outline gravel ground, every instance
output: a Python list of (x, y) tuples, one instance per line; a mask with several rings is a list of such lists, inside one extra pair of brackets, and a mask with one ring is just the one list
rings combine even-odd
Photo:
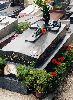
[(31, 94), (32, 95), (23, 95), (18, 93), (12, 92), (8, 90), (2, 89), (0, 87), (0, 100), (39, 100), (35, 98), (36, 97)]
[[(58, 90), (55, 94), (56, 94), (55, 98), (52, 99), (55, 100), (73, 100), (73, 71), (72, 74), (71, 72), (65, 80), (64, 83), (60, 86)], [(8, 90), (2, 89), (0, 87), (0, 100), (38, 100), (40, 99), (35, 99), (37, 98), (33, 95), (32, 94), (28, 95), (23, 95), (18, 93), (12, 92)], [(42, 100), (51, 100), (49, 97), (49, 96), (46, 98)]]
[(73, 100), (73, 72), (71, 73), (70, 73), (66, 79), (65, 80), (65, 81), (61, 87), (60, 85), (59, 91), (58, 89), (56, 96), (58, 96), (54, 99), (56, 100)]

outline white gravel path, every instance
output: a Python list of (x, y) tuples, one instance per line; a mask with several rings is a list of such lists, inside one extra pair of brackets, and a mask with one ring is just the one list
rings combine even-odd
[(60, 86), (58, 93), (58, 98), (54, 99), (57, 100), (73, 100), (73, 72), (69, 75), (68, 76), (68, 77), (64, 83), (64, 86)]
[(39, 100), (35, 98), (36, 97), (31, 94), (32, 95), (23, 95), (18, 93), (12, 92), (8, 90), (2, 89), (0, 87), (0, 100)]

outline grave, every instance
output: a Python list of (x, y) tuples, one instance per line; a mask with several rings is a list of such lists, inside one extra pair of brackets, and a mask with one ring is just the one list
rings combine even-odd
[[(50, 57), (53, 52), (59, 45), (63, 40), (66, 35), (66, 26), (67, 28), (66, 24), (62, 24), (58, 32), (53, 32), (49, 31), (40, 37), (34, 42), (33, 43), (26, 41), (24, 41), (28, 38), (30, 38), (28, 37), (36, 31), (34, 29), (30, 29), (30, 28), (22, 33), (23, 34), (19, 34), (18, 37), (17, 37), (5, 46), (0, 50), (4, 51), (5, 54), (3, 55), (9, 55), (14, 62), (15, 62), (15, 59), (17, 63), (18, 62), (22, 63), (22, 62), (26, 64), (29, 64), (33, 61), (37, 62), (36, 63), (36, 67), (38, 67), (44, 63), (48, 57)], [(35, 23), (37, 24), (41, 27), (44, 23), (43, 21), (39, 21)], [(15, 58), (13, 57), (16, 56)]]
[(6, 35), (11, 34), (11, 31), (12, 33), (15, 29), (15, 28), (18, 24), (18, 20), (17, 19), (5, 16), (0, 16), (0, 39), (6, 36)]

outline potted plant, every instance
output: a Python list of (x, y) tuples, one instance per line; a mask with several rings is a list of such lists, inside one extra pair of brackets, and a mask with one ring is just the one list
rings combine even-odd
[(46, 27), (47, 26), (50, 19), (50, 15), (49, 11), (53, 9), (53, 7), (52, 6), (48, 4), (47, 0), (35, 0), (34, 3), (38, 5), (38, 6), (42, 8), (43, 14), (43, 19), (45, 23)]
[(47, 92), (50, 88), (51, 86), (51, 84), (52, 78), (50, 74), (45, 71), (47, 70), (37, 70), (37, 75), (34, 86), (35, 92), (35, 96), (38, 98), (43, 98), (43, 97)]
[(29, 90), (34, 91), (36, 97), (40, 98), (47, 92), (47, 88), (48, 89), (48, 91), (51, 86), (51, 84), (52, 78), (50, 74), (45, 71), (47, 70), (40, 70), (33, 68), (29, 68), (28, 66), (28, 68), (23, 66), (19, 66), (18, 68), (17, 66), (17, 71), (19, 79), (21, 79), (21, 81), (22, 85), (27, 87), (28, 89)]

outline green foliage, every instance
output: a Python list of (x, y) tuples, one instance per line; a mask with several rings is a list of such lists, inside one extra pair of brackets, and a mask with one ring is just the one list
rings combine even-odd
[(55, 7), (60, 10), (61, 9), (64, 7), (61, 5), (60, 6), (56, 5)]
[(68, 60), (70, 63), (73, 59), (73, 50), (70, 50), (66, 51), (63, 55), (65, 58), (67, 62)]
[(6, 59), (5, 59), (1, 57), (0, 58), (0, 65), (6, 64)]
[(61, 65), (55, 67), (55, 71), (59, 74), (61, 74), (65, 72), (66, 72), (67, 66), (67, 64), (66, 63), (62, 63)]
[[(73, 62), (73, 50), (69, 50), (67, 51), (63, 54), (61, 55), (65, 58), (64, 62), (61, 62), (61, 64), (54, 66), (54, 72), (52, 72), (48, 73), (47, 74), (46, 70), (40, 70), (39, 68), (39, 70), (32, 67), (35, 66), (35, 62), (33, 62), (29, 65), (28, 69), (24, 64), (24, 66), (22, 65), (18, 66), (17, 69), (18, 77), (23, 80), (21, 82), (24, 86), (28, 86), (27, 87), (36, 91), (40, 93), (44, 93), (48, 90), (46, 89), (51, 90), (51, 89), (54, 90), (58, 87), (59, 83), (59, 82), (63, 80), (66, 74), (67, 75), (68, 74), (68, 70), (69, 70), (71, 65)], [(55, 71), (57, 74), (57, 76), (55, 76), (55, 72), (54, 74)]]
[[(17, 73), (18, 75), (16, 76), (22, 80), (21, 82), (23, 85), (29, 87), (27, 88), (31, 88), (33, 86), (34, 78), (34, 70), (32, 68), (31, 71), (29, 67), (27, 68), (26, 66), (20, 65), (17, 67)], [(33, 70), (33, 71), (32, 72), (32, 70)]]
[(38, 5), (40, 7), (44, 6), (43, 5), (43, 0), (34, 0), (34, 3)]
[(40, 70), (37, 72), (37, 76), (36, 85), (33, 87), (35, 88), (37, 92), (41, 93), (45, 93), (47, 89), (49, 89), (51, 87), (51, 83), (52, 79), (51, 75), (44, 70)]
[(0, 68), (1, 70), (4, 69), (6, 63), (6, 59), (5, 59), (1, 57), (0, 58)]
[(35, 70), (31, 69), (27, 69), (28, 71), (28, 73), (26, 77), (25, 75), (25, 80), (22, 81), (23, 85), (25, 85), (29, 88), (35, 88), (33, 86), (35, 78)]
[(18, 66), (17, 67), (17, 77), (18, 77), (22, 80), (26, 79), (25, 78), (26, 75), (27, 77), (28, 72), (28, 68), (27, 70), (26, 65), (20, 65)]
[(17, 33), (24, 33), (22, 32), (26, 30), (30, 27), (30, 23), (26, 22), (21, 22), (21, 24), (20, 22), (15, 30)]
[(17, 67), (18, 72), (17, 70), (18, 74), (18, 77), (22, 79), (22, 82), (21, 82), (23, 85), (29, 87), (27, 88), (31, 88), (39, 92), (45, 92), (47, 89), (48, 88), (50, 87), (52, 78), (50, 74), (45, 71), (47, 70), (40, 70), (36, 69), (26, 68), (24, 66), (21, 66)]

